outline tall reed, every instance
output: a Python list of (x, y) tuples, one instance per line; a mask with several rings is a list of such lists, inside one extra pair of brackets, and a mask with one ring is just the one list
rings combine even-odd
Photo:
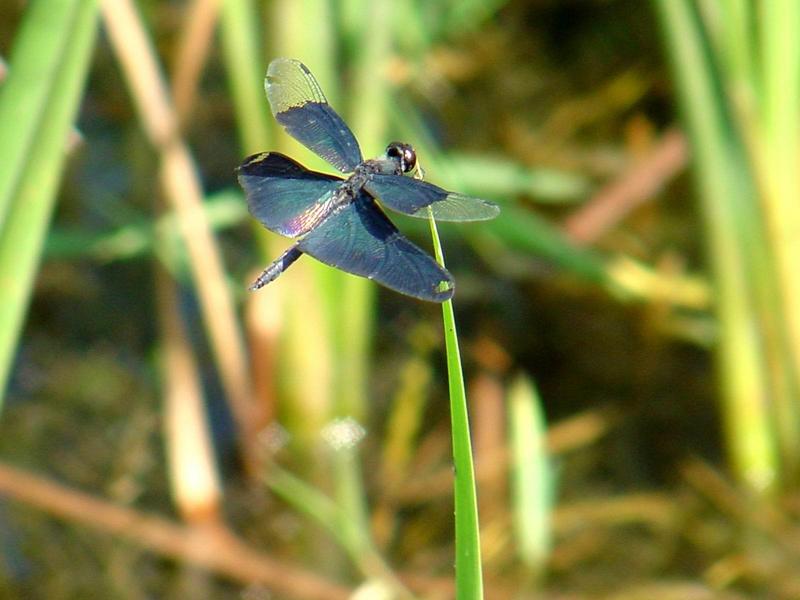
[(758, 3), (739, 0), (700, 3), (689, 0), (655, 0), (695, 161), (697, 182), (708, 243), (708, 255), (715, 286), (715, 304), (719, 327), (717, 349), (724, 432), (732, 469), (740, 479), (761, 493), (797, 482), (800, 465), (800, 206), (798, 202), (800, 187), (800, 129), (800, 4), (791, 0)]
[(88, 71), (97, 28), (96, 20), (97, 4), (95, 0), (62, 0), (50, 2), (41, 1), (31, 3), (13, 47), (8, 78), (0, 90), (0, 183), (0, 407), (12, 365), (56, 199), (59, 181), (67, 153), (68, 134), (74, 121)]

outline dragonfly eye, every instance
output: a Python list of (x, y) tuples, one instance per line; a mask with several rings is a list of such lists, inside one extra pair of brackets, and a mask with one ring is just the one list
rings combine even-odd
[(414, 169), (417, 160), (415, 151), (411, 145), (401, 142), (393, 142), (387, 146), (386, 153), (387, 157), (397, 159), (402, 172), (407, 173)]

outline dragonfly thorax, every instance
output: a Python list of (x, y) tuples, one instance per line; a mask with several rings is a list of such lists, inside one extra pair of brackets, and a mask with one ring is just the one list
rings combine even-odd
[(403, 142), (393, 142), (386, 147), (386, 151), (382, 157), (364, 161), (354, 169), (352, 174), (345, 181), (344, 187), (351, 196), (355, 197), (368, 181), (371, 175), (379, 173), (383, 175), (402, 175), (410, 171), (417, 166), (417, 154), (412, 146)]
[(388, 174), (394, 174), (395, 168), (392, 162), (382, 159), (373, 159), (362, 162), (342, 184), (340, 188), (341, 193), (351, 198), (355, 198), (366, 184), (371, 175), (379, 173)]
[(400, 176), (414, 169), (416, 165), (416, 153), (411, 145), (403, 142), (392, 142), (387, 147), (384, 155), (378, 158), (367, 160), (358, 165), (349, 177), (345, 180), (340, 189), (337, 205), (341, 204), (349, 199), (354, 199), (365, 185), (371, 176), (375, 174)]

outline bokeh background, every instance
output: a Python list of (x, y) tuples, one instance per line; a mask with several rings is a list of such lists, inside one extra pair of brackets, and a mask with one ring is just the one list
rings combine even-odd
[[(455, 300), (476, 460), (486, 598), (800, 598), (800, 227), (800, 4), (793, 0), (465, 0), (391, 2), (383, 0), (1, 0), (0, 5), (0, 391), (0, 596), (7, 598), (371, 598), (452, 598), (454, 553), (451, 443), (440, 307), (407, 298), (304, 258), (258, 294), (245, 291), (252, 278), (289, 243), (264, 231), (249, 216), (233, 170), (249, 153), (278, 149), (316, 170), (331, 169), (277, 129), (262, 88), (266, 64), (275, 56), (297, 57), (309, 66), (370, 157), (395, 138), (413, 143), (431, 182), (500, 203), (503, 213), (494, 222), (440, 225), (446, 261), (458, 284)], [(432, 247), (426, 223), (392, 215), (400, 229), (425, 248)]]

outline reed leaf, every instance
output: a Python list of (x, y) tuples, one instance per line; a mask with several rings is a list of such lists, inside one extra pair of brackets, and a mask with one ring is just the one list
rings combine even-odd
[[(483, 584), (476, 486), (466, 396), (452, 299), (442, 304), (451, 416), (453, 456), (455, 475), (454, 480), (456, 569), (456, 597), (460, 600), (477, 600), (483, 598)], [(444, 257), (435, 222), (431, 213), (429, 220), (437, 262), (444, 268)]]
[(40, 0), (31, 4), (13, 49), (8, 80), (0, 90), (0, 177), (0, 330), (0, 397), (4, 393), (56, 198), (58, 185), (66, 156), (67, 135), (75, 118), (88, 70), (96, 33), (96, 0), (62, 0), (54, 2)]

